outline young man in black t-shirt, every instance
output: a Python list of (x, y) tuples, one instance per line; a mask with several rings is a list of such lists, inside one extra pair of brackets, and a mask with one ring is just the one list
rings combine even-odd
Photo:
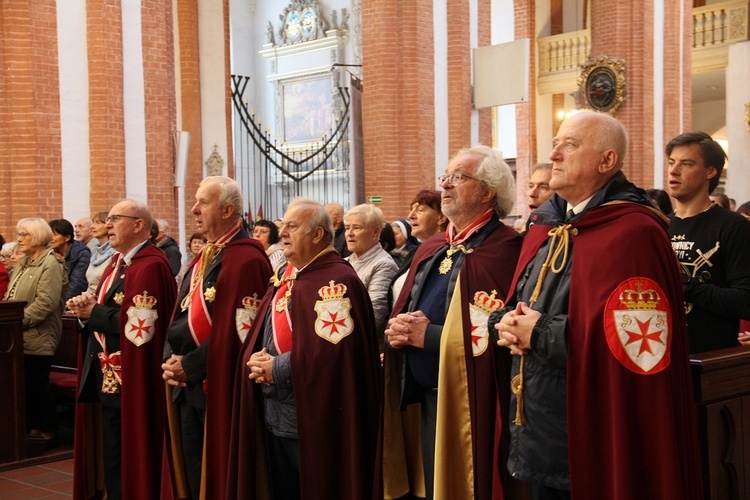
[(670, 217), (669, 235), (682, 269), (691, 354), (695, 353), (738, 346), (739, 320), (750, 318), (750, 221), (715, 204), (709, 197), (717, 185), (727, 157), (720, 145), (704, 132), (687, 132), (667, 143), (666, 151), (669, 167), (669, 193), (675, 200), (675, 211)]

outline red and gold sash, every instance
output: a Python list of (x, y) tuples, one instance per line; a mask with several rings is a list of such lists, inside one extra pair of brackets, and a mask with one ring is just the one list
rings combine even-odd
[(241, 227), (238, 223), (214, 242), (209, 242), (204, 245), (200, 255), (192, 268), (190, 290), (181, 303), (182, 310), (188, 309), (188, 327), (196, 345), (200, 345), (209, 338), (211, 331), (212, 319), (206, 301), (206, 294), (195, 292), (203, 290), (204, 278), (206, 271), (214, 259), (226, 245), (240, 231)]
[[(106, 345), (106, 338), (104, 334), (99, 332), (94, 332), (94, 337), (102, 348), (102, 352), (98, 353), (99, 360), (103, 378), (101, 392), (107, 394), (119, 394), (122, 383), (122, 375), (121, 350), (109, 355)], [(123, 254), (117, 253), (114, 262), (113, 270), (107, 277), (100, 287), (97, 301), (100, 305), (105, 303), (105, 297), (110, 289), (118, 273), (123, 262)]]
[(286, 269), (284, 274), (279, 282), (279, 286), (272, 303), (273, 307), (272, 316), (272, 328), (274, 345), (278, 353), (282, 354), (291, 350), (292, 346), (292, 328), (288, 305), (294, 280), (297, 274), (293, 265), (289, 264)]

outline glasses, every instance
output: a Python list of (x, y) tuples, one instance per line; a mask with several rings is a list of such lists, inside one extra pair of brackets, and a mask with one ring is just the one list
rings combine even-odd
[(461, 183), (463, 178), (466, 178), (481, 182), (478, 178), (472, 176), (464, 173), (454, 173), (450, 174), (447, 174), (436, 177), (439, 184), (447, 183), (450, 186), (454, 187)]
[(31, 235), (27, 232), (17, 232), (16, 235), (17, 238), (25, 238)]
[(119, 220), (123, 218), (126, 218), (135, 220), (139, 220), (141, 218), (139, 217), (132, 216), (126, 215), (122, 215), (117, 214), (106, 217), (105, 222), (106, 223), (115, 223)]

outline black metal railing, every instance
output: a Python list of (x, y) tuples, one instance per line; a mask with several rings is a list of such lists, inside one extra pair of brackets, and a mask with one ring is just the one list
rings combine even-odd
[(241, 187), (248, 205), (246, 215), (251, 221), (261, 217), (267, 219), (281, 218), (289, 202), (296, 197), (312, 198), (323, 203), (336, 202), (346, 206), (350, 197), (349, 180), (350, 165), (348, 132), (350, 117), (350, 100), (347, 88), (338, 87), (338, 96), (333, 96), (332, 127), (318, 140), (298, 144), (279, 141), (268, 128), (264, 128), (243, 98), (251, 77), (232, 75), (232, 95), (234, 111), (234, 150), (235, 176)]

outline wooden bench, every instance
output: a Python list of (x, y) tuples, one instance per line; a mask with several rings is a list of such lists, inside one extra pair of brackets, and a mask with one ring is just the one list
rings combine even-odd
[(75, 402), (77, 390), (77, 371), (79, 340), (80, 335), (77, 329), (77, 318), (70, 316), (64, 316), (62, 333), (59, 345), (53, 357), (50, 373), (50, 382), (57, 398), (63, 400), (60, 402), (71, 403)]

